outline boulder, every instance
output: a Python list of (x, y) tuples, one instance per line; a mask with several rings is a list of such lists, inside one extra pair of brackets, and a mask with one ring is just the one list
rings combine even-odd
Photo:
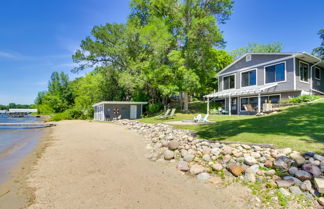
[(266, 162), (265, 160), (264, 166), (268, 168), (271, 168), (273, 166), (273, 162), (271, 160), (267, 160)]
[(228, 155), (232, 154), (232, 148), (228, 146), (224, 146), (221, 151), (221, 152), (223, 155), (227, 155), (230, 154)]
[(232, 164), (234, 165), (230, 165), (229, 164), (228, 169), (235, 177), (236, 175), (236, 177), (241, 175), (244, 171), (244, 170), (240, 165)]
[(314, 152), (307, 152), (306, 151), (305, 156), (313, 157), (315, 154)]
[(320, 193), (324, 194), (324, 178), (315, 178), (314, 181), (315, 186), (319, 192)]
[(273, 175), (277, 172), (276, 171), (272, 169), (264, 172), (266, 173), (264, 174), (269, 175)]
[(204, 172), (205, 173), (199, 173), (197, 176), (198, 179), (201, 180), (207, 180), (211, 177), (210, 176), (209, 174)]
[(192, 154), (186, 154), (183, 158), (183, 160), (187, 162), (191, 162), (194, 158), (195, 156)]
[(298, 186), (293, 186), (289, 188), (290, 192), (293, 194), (298, 195), (302, 195), (303, 193)]
[(324, 156), (316, 154), (312, 157), (315, 157), (313, 158), (322, 162), (324, 162)]
[(287, 190), (283, 188), (279, 188), (279, 192), (285, 196), (289, 196), (290, 194), (291, 193)]
[(305, 164), (302, 166), (303, 170), (304, 170), (312, 174), (313, 174), (314, 177), (317, 177), (321, 175), (321, 171), (317, 166), (309, 164)]
[(251, 166), (252, 165), (257, 164), (258, 163), (256, 159), (250, 156), (246, 156), (245, 158), (244, 156), (244, 163)]
[(285, 180), (293, 180), (295, 184), (295, 185), (299, 185), (303, 182), (298, 179), (294, 177), (290, 176), (286, 176), (282, 178)]
[(197, 164), (193, 164), (195, 165), (192, 165), (190, 169), (190, 173), (193, 175), (196, 175), (205, 171), (205, 168), (202, 166)]
[(252, 152), (251, 155), (251, 157), (256, 158), (260, 158), (261, 157), (260, 153), (256, 152)]
[(317, 200), (320, 205), (323, 206), (324, 206), (324, 197), (319, 197), (321, 198), (317, 198), (319, 199)]
[(170, 160), (174, 158), (174, 152), (170, 151), (171, 150), (166, 150), (164, 153), (164, 159), (166, 160)]
[(287, 188), (292, 186), (296, 183), (292, 180), (286, 180), (278, 179), (275, 181), (278, 186), (281, 187)]
[(179, 142), (177, 140), (173, 140), (168, 143), (168, 148), (171, 150), (176, 150), (179, 146)]
[(288, 172), (290, 173), (288, 174), (294, 175), (298, 170), (299, 169), (295, 167), (291, 167), (292, 168), (289, 168)]
[(211, 150), (211, 154), (217, 156), (219, 155), (220, 151), (218, 148), (214, 148), (212, 149)]
[(202, 158), (203, 160), (208, 162), (208, 161), (212, 160), (211, 159), (209, 154), (204, 154)]
[(297, 152), (293, 152), (290, 156), (293, 160), (295, 160), (298, 166), (300, 166), (305, 163), (305, 158), (300, 155), (301, 154)]
[(321, 172), (324, 173), (324, 163), (323, 161), (320, 165)]
[(295, 174), (296, 177), (302, 181), (309, 180), (313, 179), (312, 178), (312, 175), (309, 173), (303, 170), (298, 170)]
[(253, 173), (245, 173), (244, 178), (246, 181), (250, 182), (255, 183), (256, 179), (255, 174)]
[(300, 184), (300, 189), (302, 189), (304, 191), (311, 191), (312, 189), (312, 183), (308, 180), (305, 181)]
[(257, 173), (257, 172), (259, 169), (259, 165), (256, 164), (251, 166), (245, 170), (245, 173), (253, 173), (253, 174)]
[(217, 163), (216, 163), (212, 165), (212, 169), (215, 171), (219, 171), (223, 169), (223, 166), (221, 164)]
[(185, 161), (179, 161), (176, 166), (177, 169), (181, 171), (184, 171), (185, 172), (189, 170), (189, 164)]
[(284, 171), (288, 171), (288, 170), (291, 166), (291, 165), (293, 162), (293, 160), (285, 156), (281, 156), (277, 158), (274, 163), (274, 167), (278, 168), (276, 169), (281, 169), (279, 170), (286, 172)]

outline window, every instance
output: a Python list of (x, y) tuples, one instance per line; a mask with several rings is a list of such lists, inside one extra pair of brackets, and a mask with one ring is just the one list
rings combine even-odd
[(300, 62), (299, 70), (300, 74), (300, 81), (307, 82), (308, 82), (309, 76), (309, 65), (305, 63)]
[(224, 90), (229, 89), (235, 88), (235, 76), (233, 75), (225, 77), (223, 79), (223, 88)]
[[(250, 103), (255, 110), (258, 106), (258, 97), (251, 97), (247, 98), (241, 98), (241, 111), (245, 111), (244, 106), (245, 105)], [(261, 99), (261, 109), (265, 102), (267, 102), (271, 101), (271, 103), (276, 104), (278, 104), (280, 100), (280, 96), (278, 95), (274, 95), (272, 96), (262, 96)]]
[(269, 83), (283, 81), (285, 80), (285, 64), (283, 63), (279, 64), (278, 64), (266, 67), (265, 68), (266, 79), (266, 83)]
[(242, 77), (241, 86), (243, 87), (256, 85), (256, 70), (252, 70), (252, 71), (242, 73), (241, 75)]
[(314, 74), (315, 79), (320, 80), (321, 79), (320, 68), (318, 68), (316, 67), (314, 72), (315, 76)]

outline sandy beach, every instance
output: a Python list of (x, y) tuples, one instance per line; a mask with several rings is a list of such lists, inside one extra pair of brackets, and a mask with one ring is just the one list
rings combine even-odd
[(145, 141), (141, 136), (123, 127), (110, 123), (104, 123), (84, 121), (65, 121), (57, 123), (56, 127), (50, 128), (50, 143), (28, 174), (27, 185), (29, 193), (29, 209), (54, 208), (60, 209), (65, 208), (150, 208), (190, 208), (194, 209), (201, 208), (250, 208), (249, 202), (252, 198), (246, 188), (238, 184), (233, 184), (225, 188), (221, 186), (200, 181), (190, 176), (183, 175), (175, 169), (175, 165), (171, 163), (152, 162), (145, 158)]

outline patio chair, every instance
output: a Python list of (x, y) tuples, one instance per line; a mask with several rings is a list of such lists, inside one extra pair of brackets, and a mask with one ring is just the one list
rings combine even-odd
[(206, 114), (204, 118), (203, 118), (198, 122), (206, 123), (210, 122), (208, 120), (209, 114)]
[(176, 109), (177, 108), (173, 108), (171, 111), (170, 115), (165, 117), (166, 118), (174, 118)]
[(255, 114), (256, 112), (254, 108), (253, 108), (251, 104), (247, 104), (243, 105), (243, 106), (246, 112), (248, 112), (249, 116), (251, 114)]
[(167, 111), (165, 113), (158, 116), (155, 118), (163, 119), (168, 117), (171, 110), (169, 109), (167, 109)]
[(195, 117), (194, 118), (194, 122), (198, 122), (202, 119), (202, 115), (200, 114), (199, 114)]

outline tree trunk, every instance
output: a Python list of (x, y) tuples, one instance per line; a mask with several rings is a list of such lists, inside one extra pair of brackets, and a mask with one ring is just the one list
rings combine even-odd
[(189, 102), (188, 97), (188, 93), (187, 92), (183, 92), (182, 94), (183, 98), (182, 96), (183, 104), (183, 112), (188, 112), (188, 104)]

